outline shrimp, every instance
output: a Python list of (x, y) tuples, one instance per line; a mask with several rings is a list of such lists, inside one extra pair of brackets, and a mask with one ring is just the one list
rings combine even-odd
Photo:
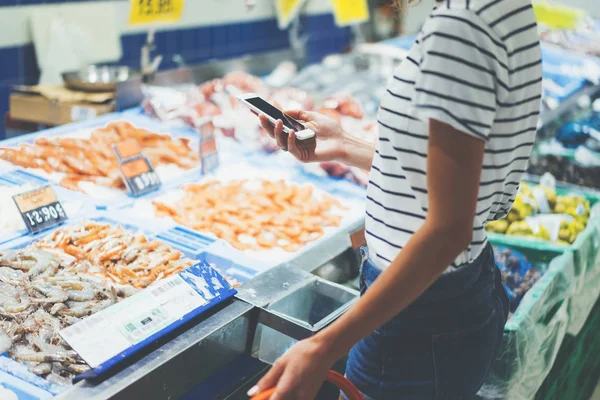
[(29, 371), (36, 375), (45, 375), (51, 372), (52, 368), (52, 364), (47, 362), (43, 362), (36, 365), (34, 365), (30, 366)]
[(12, 346), (13, 341), (11, 337), (4, 329), (0, 327), (0, 354), (2, 354), (8, 351)]
[(11, 356), (15, 359), (22, 361), (29, 362), (45, 363), (52, 362), (61, 362), (76, 363), (75, 358), (78, 357), (77, 352), (72, 351), (63, 350), (65, 351), (57, 351), (53, 353), (44, 352), (14, 353)]
[(62, 303), (68, 299), (68, 295), (60, 288), (55, 286), (38, 284), (35, 284), (31, 287), (45, 296), (47, 297), (43, 299), (32, 299), (31, 301), (35, 303)]

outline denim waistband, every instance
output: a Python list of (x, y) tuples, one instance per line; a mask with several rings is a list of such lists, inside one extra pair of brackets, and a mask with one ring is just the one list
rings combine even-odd
[[(493, 276), (495, 267), (495, 261), (492, 246), (488, 243), (476, 260), (469, 264), (442, 275), (415, 301), (415, 304), (425, 304), (446, 299), (450, 299), (458, 296), (474, 286), (483, 274)], [(369, 253), (366, 247), (361, 247), (362, 261), (362, 273), (366, 282), (371, 283), (383, 272), (374, 263), (369, 260)], [(494, 280), (492, 279), (492, 285), (494, 285)]]

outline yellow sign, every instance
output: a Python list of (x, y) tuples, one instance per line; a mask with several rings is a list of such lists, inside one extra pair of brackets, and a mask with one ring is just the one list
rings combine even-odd
[(276, 0), (276, 6), (278, 21), (278, 25), (280, 29), (286, 29), (289, 25), (292, 20), (297, 16), (302, 6), (306, 0)]
[(369, 18), (368, 0), (331, 0), (333, 7), (334, 16), (336, 25), (341, 26), (346, 26), (367, 21)]
[(571, 7), (550, 4), (543, 2), (535, 2), (533, 5), (537, 20), (541, 23), (553, 29), (570, 29), (575, 28), (578, 23), (586, 14), (582, 11)]
[(130, 13), (129, 22), (131, 25), (142, 24), (146, 24), (160, 22), (178, 22), (181, 18), (184, 6), (184, 0), (130, 0)]

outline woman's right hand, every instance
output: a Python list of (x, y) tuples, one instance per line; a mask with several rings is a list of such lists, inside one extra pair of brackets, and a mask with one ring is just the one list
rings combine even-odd
[(318, 113), (299, 110), (293, 110), (284, 112), (289, 116), (302, 122), (309, 129), (315, 133), (316, 137), (316, 146), (305, 146), (299, 145), (296, 141), (295, 132), (289, 133), (286, 144), (285, 134), (283, 131), (283, 122), (279, 119), (274, 126), (265, 115), (261, 115), (260, 120), (263, 127), (282, 149), (286, 149), (298, 159), (303, 162), (341, 161), (344, 157), (344, 141), (346, 134), (339, 123), (333, 119)]

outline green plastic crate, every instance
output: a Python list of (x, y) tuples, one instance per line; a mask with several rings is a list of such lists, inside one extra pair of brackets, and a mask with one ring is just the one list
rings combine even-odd
[(551, 369), (562, 342), (566, 334), (569, 321), (569, 299), (575, 289), (575, 266), (573, 253), (569, 252), (561, 255), (558, 251), (550, 252), (531, 249), (521, 250), (531, 262), (537, 265), (551, 261), (542, 277), (523, 298), (518, 308), (505, 327), (502, 346), (495, 363), (480, 393), (482, 398), (532, 399), (538, 389)]
[(597, 300), (581, 332), (576, 336), (567, 336), (562, 345), (555, 363), (549, 374), (535, 396), (535, 400), (588, 400), (595, 389), (600, 376), (600, 342), (599, 338), (600, 326), (600, 300)]
[[(593, 208), (587, 227), (577, 238), (575, 242), (570, 246), (562, 246), (546, 241), (524, 237), (512, 236), (490, 232), (487, 233), (490, 243), (497, 246), (505, 246), (517, 249), (521, 251), (534, 250), (559, 254), (568, 251), (573, 253), (575, 265), (575, 273), (576, 291), (580, 291), (588, 280), (592, 279), (596, 274), (600, 273), (600, 211), (600, 195), (584, 190), (564, 189), (558, 188), (557, 195), (575, 195), (585, 197), (590, 203)], [(593, 302), (587, 305), (587, 313), (584, 313), (583, 321), (594, 303)]]
[[(568, 249), (581, 247), (583, 241), (589, 238), (583, 234), (591, 228), (600, 226), (600, 215), (591, 215), (586, 229), (582, 232), (571, 246), (566, 246), (535, 238), (518, 236), (512, 236), (491, 232), (487, 232), (487, 236), (492, 244), (512, 247), (518, 249), (533, 249), (543, 251), (559, 252), (561, 253)], [(589, 201), (592, 208), (600, 202), (600, 194), (582, 189), (573, 189), (557, 188), (556, 193), (560, 196), (571, 195), (583, 197)], [(534, 183), (527, 182), (528, 185), (534, 186)]]

